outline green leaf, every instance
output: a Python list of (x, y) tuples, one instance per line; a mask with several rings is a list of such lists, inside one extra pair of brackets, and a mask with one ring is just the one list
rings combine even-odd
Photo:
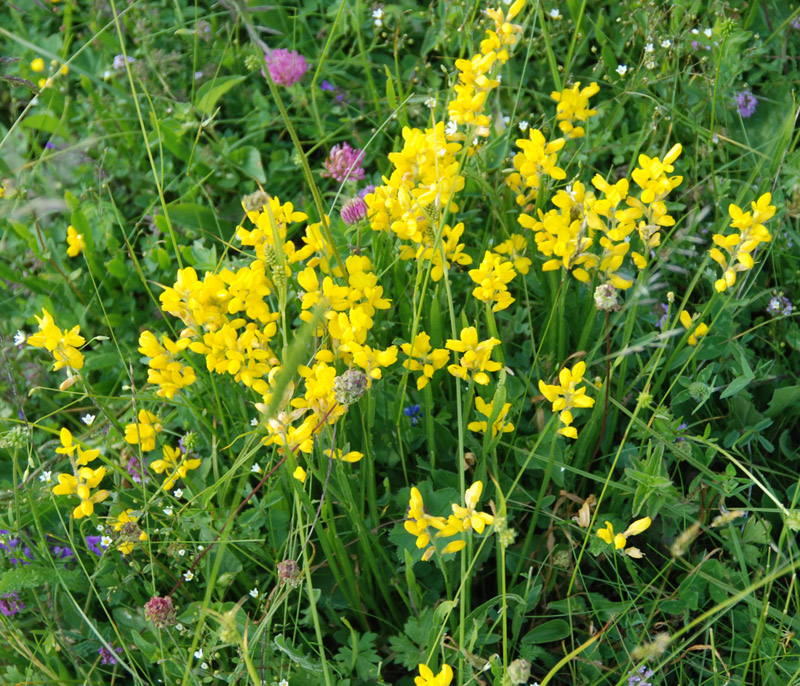
[(794, 385), (781, 388), (775, 390), (769, 405), (764, 414), (768, 417), (773, 417), (779, 413), (784, 417), (798, 415), (798, 407), (800, 407), (800, 385)]
[(55, 133), (59, 126), (60, 120), (55, 116), (45, 113), (40, 113), (26, 117), (21, 124), (22, 127), (34, 129), (46, 132), (51, 134)]
[(221, 77), (203, 84), (198, 88), (195, 108), (205, 116), (212, 114), (218, 100), (227, 92), (247, 78), (243, 75), (235, 75)]
[(557, 641), (567, 637), (570, 633), (570, 629), (569, 625), (565, 620), (559, 619), (553, 619), (545, 622), (535, 628), (523, 637), (522, 644), (537, 644)]
[(282, 633), (274, 638), (273, 644), (276, 648), (287, 655), (292, 662), (304, 669), (311, 670), (319, 670), (320, 666), (318, 662), (310, 659), (287, 644), (286, 640)]
[(720, 399), (724, 399), (731, 396), (735, 395), (749, 385), (754, 378), (751, 376), (741, 376), (734, 379), (720, 395)]
[(106, 266), (110, 274), (119, 280), (122, 281), (126, 279), (128, 274), (127, 266), (124, 260), (123, 260), (118, 257), (107, 262)]
[(48, 584), (56, 585), (61, 581), (67, 588), (74, 588), (78, 586), (82, 577), (81, 573), (77, 570), (55, 570), (51, 568), (42, 568), (32, 564), (17, 567), (7, 570), (0, 577), (0, 595), (13, 591), (28, 588), (37, 588)]

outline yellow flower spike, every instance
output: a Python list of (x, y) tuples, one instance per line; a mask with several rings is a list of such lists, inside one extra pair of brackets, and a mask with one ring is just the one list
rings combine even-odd
[(500, 344), (499, 340), (493, 337), (485, 341), (478, 342), (477, 329), (471, 326), (461, 330), (460, 339), (449, 339), (446, 343), (447, 349), (463, 353), (458, 364), (452, 364), (448, 366), (449, 374), (465, 380), (470, 376), (478, 385), (485, 385), (489, 383), (490, 378), (486, 372), (494, 372), (502, 368), (502, 364), (491, 360), (492, 349)]
[[(490, 526), (494, 521), (494, 517), (487, 513), (477, 511), (477, 507), (483, 488), (483, 483), (477, 480), (465, 493), (465, 508), (456, 504), (452, 504), (453, 517), (457, 520), (461, 520), (461, 526), (465, 532), (471, 528), (479, 534), (483, 533), (485, 526)], [(439, 535), (446, 536), (455, 533), (444, 533), (452, 530), (446, 526)], [(457, 522), (448, 522), (451, 528)]]
[(84, 359), (82, 354), (77, 348), (85, 343), (85, 339), (80, 334), (80, 327), (76, 326), (69, 330), (62, 330), (56, 325), (52, 316), (47, 310), (43, 308), (43, 317), (35, 316), (39, 326), (39, 332), (28, 337), (27, 344), (36, 347), (44, 347), (52, 354), (55, 361), (53, 368), (54, 372), (66, 366), (69, 375), (73, 371), (78, 371), (83, 367)]
[(581, 361), (574, 365), (572, 369), (564, 368), (559, 371), (559, 385), (550, 385), (540, 380), (538, 386), (541, 393), (551, 404), (552, 412), (559, 412), (559, 419), (564, 425), (557, 433), (576, 440), (578, 436), (576, 428), (572, 427), (573, 417), (571, 410), (575, 408), (589, 408), (594, 406), (596, 400), (586, 395), (586, 387), (577, 388), (579, 384), (583, 382), (583, 377), (586, 371), (585, 362)]
[(154, 450), (156, 445), (156, 434), (161, 432), (163, 427), (159, 418), (155, 414), (143, 409), (138, 412), (138, 421), (134, 423), (126, 425), (125, 430), (125, 441), (133, 445), (140, 444), (142, 452), (148, 452)]

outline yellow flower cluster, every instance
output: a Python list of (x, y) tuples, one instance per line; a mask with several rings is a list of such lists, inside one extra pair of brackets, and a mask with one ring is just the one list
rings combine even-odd
[(306, 220), (307, 214), (296, 211), (291, 201), (282, 205), (276, 196), (269, 197), (265, 195), (262, 209), (245, 207), (247, 218), (257, 227), (249, 231), (242, 226), (237, 227), (236, 235), (243, 245), (253, 248), (258, 259), (267, 262), (271, 267), (274, 262), (276, 245), (282, 245), (286, 239), (288, 224)]
[(201, 463), (201, 459), (197, 458), (189, 458), (178, 449), (165, 445), (162, 451), (163, 458), (154, 461), (150, 466), (157, 474), (168, 473), (162, 485), (164, 491), (171, 490), (178, 479), (186, 477), (187, 471), (197, 469)]
[[(435, 546), (429, 546), (431, 539), (430, 528), (437, 529), (436, 538), (448, 538), (474, 529), (478, 534), (482, 534), (486, 526), (490, 526), (494, 521), (493, 515), (476, 510), (483, 490), (483, 482), (477, 481), (465, 492), (465, 506), (451, 504), (452, 514), (446, 519), (440, 516), (432, 516), (426, 512), (422, 496), (416, 486), (411, 489), (407, 518), (404, 523), (404, 529), (416, 537), (416, 547), (420, 549), (427, 547), (421, 559), (428, 561), (436, 551)], [(441, 555), (462, 550), (466, 545), (466, 540), (459, 539), (450, 542), (442, 549)]]
[(77, 519), (92, 515), (94, 511), (94, 505), (103, 501), (111, 494), (105, 490), (100, 490), (92, 494), (92, 489), (96, 488), (105, 476), (105, 466), (94, 469), (86, 465), (98, 458), (100, 453), (99, 449), (86, 449), (80, 444), (75, 442), (71, 432), (64, 426), (60, 431), (61, 447), (55, 449), (57, 453), (68, 456), (73, 466), (74, 474), (58, 474), (58, 485), (54, 486), (52, 490), (55, 495), (77, 495), (80, 501), (73, 511), (72, 516)]
[[(729, 214), (732, 220), (731, 226), (738, 231), (729, 235), (714, 234), (712, 240), (716, 246), (710, 250), (710, 256), (723, 268), (723, 277), (715, 282), (715, 291), (722, 292), (735, 284), (737, 272), (747, 271), (755, 265), (752, 254), (760, 244), (770, 242), (771, 236), (764, 223), (773, 217), (777, 208), (771, 204), (771, 193), (764, 193), (756, 202), (751, 202), (752, 212), (745, 212), (735, 204), (729, 205)], [(723, 254), (722, 249), (728, 254)]]
[(478, 268), (469, 271), (469, 276), (478, 286), (471, 292), (475, 298), (486, 303), (494, 303), (492, 307), (493, 312), (499, 311), (508, 308), (515, 300), (508, 291), (507, 284), (517, 276), (512, 263), (499, 254), (486, 251), (483, 259)]
[(640, 167), (634, 170), (632, 177), (642, 189), (641, 197), (637, 198), (629, 194), (629, 181), (624, 178), (612, 185), (598, 174), (592, 180), (593, 187), (603, 195), (599, 197), (579, 181), (556, 193), (552, 201), (555, 208), (545, 213), (539, 210), (537, 219), (526, 213), (519, 215), (518, 220), (523, 227), (534, 231), (537, 249), (549, 259), (542, 266), (543, 271), (556, 270), (563, 267), (582, 283), (590, 283), (594, 271), (605, 281), (620, 289), (628, 289), (634, 282), (620, 272), (623, 262), (631, 247), (631, 235), (638, 231), (642, 252), (632, 251), (631, 257), (636, 267), (643, 270), (647, 265), (647, 254), (660, 244), (660, 228), (675, 224), (674, 220), (667, 212), (663, 198), (683, 180), (680, 176), (668, 177), (673, 168), (671, 164), (681, 152), (681, 145), (675, 145), (662, 160), (641, 155), (639, 159)]
[(652, 521), (649, 516), (635, 521), (622, 533), (615, 534), (611, 522), (605, 521), (606, 527), (598, 530), (597, 535), (605, 542), (610, 545), (613, 545), (615, 550), (619, 550), (624, 549), (625, 554), (633, 558), (640, 559), (644, 556), (638, 548), (632, 547), (625, 549), (627, 542), (628, 537), (640, 534), (650, 527)]
[(458, 364), (452, 364), (447, 367), (450, 374), (464, 380), (470, 378), (479, 385), (488, 385), (490, 378), (487, 372), (497, 371), (502, 368), (502, 363), (490, 360), (493, 348), (500, 344), (499, 340), (493, 337), (484, 341), (478, 341), (477, 329), (473, 327), (465, 327), (460, 334), (460, 339), (447, 339), (446, 348), (453, 351), (463, 353)]
[(140, 445), (141, 452), (148, 452), (154, 450), (156, 446), (156, 434), (161, 432), (163, 428), (161, 421), (156, 415), (146, 410), (141, 409), (138, 414), (138, 421), (130, 424), (127, 424), (125, 428), (125, 440), (128, 444), (135, 445)]
[[(401, 246), (403, 258), (431, 259), (433, 250), (428, 254), (425, 249), (433, 247), (439, 217), (442, 211), (457, 212), (459, 208), (454, 201), (456, 193), (463, 189), (465, 180), (458, 172), (459, 164), (456, 156), (462, 146), (456, 142), (448, 142), (443, 121), (439, 122), (431, 129), (421, 130), (404, 127), (402, 134), (404, 144), (402, 150), (387, 155), (394, 168), (389, 178), (383, 177), (384, 185), (378, 187), (364, 198), (368, 208), (371, 228), (377, 231), (390, 230), (402, 241), (408, 241), (411, 245)], [(460, 231), (453, 242), (457, 247)]]
[(166, 336), (161, 336), (161, 344), (152, 332), (144, 330), (139, 339), (139, 352), (148, 358), (148, 383), (160, 386), (155, 395), (172, 400), (177, 392), (195, 382), (196, 376), (193, 368), (175, 359), (176, 355), (187, 348), (191, 342), (189, 338), (182, 338), (175, 342)]
[(691, 347), (697, 345), (698, 339), (706, 335), (710, 328), (704, 323), (700, 322), (695, 325), (693, 316), (686, 310), (682, 310), (679, 317), (680, 322), (685, 329), (690, 332), (688, 343)]
[(572, 369), (562, 368), (559, 374), (559, 385), (549, 385), (540, 380), (539, 385), (540, 392), (551, 403), (553, 412), (559, 412), (559, 420), (565, 425), (556, 432), (572, 439), (577, 439), (578, 435), (577, 431), (572, 425), (573, 420), (572, 409), (577, 408), (588, 408), (594, 406), (595, 400), (586, 395), (586, 387), (578, 388), (583, 379), (586, 369), (585, 363), (581, 361), (574, 365)]
[(524, 255), (527, 247), (527, 241), (523, 235), (519, 234), (512, 234), (508, 239), (495, 247), (494, 252), (506, 256), (513, 263), (514, 267), (520, 274), (527, 275), (529, 271), (532, 261)]
[(36, 347), (44, 347), (52, 354), (55, 361), (53, 371), (66, 367), (69, 378), (73, 371), (79, 371), (84, 366), (84, 358), (82, 354), (77, 348), (85, 343), (85, 338), (80, 335), (80, 328), (78, 324), (69, 330), (61, 330), (56, 325), (52, 316), (47, 310), (43, 308), (43, 317), (36, 316), (40, 331), (27, 338), (27, 344)]
[[(457, 96), (448, 103), (448, 117), (455, 125), (465, 125), (471, 127), (470, 134), (486, 138), (489, 134), (489, 117), (483, 112), (488, 93), (499, 85), (499, 80), (492, 78), (491, 73), (496, 64), (504, 64), (509, 58), (507, 47), (514, 46), (518, 41), (522, 31), (522, 27), (511, 22), (525, 5), (526, 0), (516, 0), (504, 15), (501, 9), (488, 9), (487, 14), (495, 23), (495, 30), (487, 30), (485, 39), (480, 43), (480, 51), (470, 59), (457, 59), (455, 65), (459, 72), (458, 82), (453, 88)], [(462, 139), (463, 134), (454, 134)]]
[[(480, 396), (476, 396), (475, 401), (477, 411), (487, 419), (468, 423), (468, 429), (471, 431), (485, 433), (489, 430), (488, 421), (492, 416), (494, 402), (486, 403)], [(498, 433), (504, 433), (513, 432), (515, 427), (512, 422), (507, 422), (505, 419), (511, 407), (511, 402), (504, 404), (492, 424), (491, 429), (492, 438), (496, 437)]]
[(518, 139), (514, 142), (519, 149), (512, 162), (517, 171), (509, 175), (506, 182), (516, 196), (516, 203), (520, 206), (525, 207), (537, 199), (543, 177), (548, 176), (555, 180), (562, 180), (566, 178), (566, 172), (558, 166), (558, 153), (563, 147), (565, 143), (565, 138), (558, 138), (548, 143), (540, 130), (531, 128), (527, 139)]
[(450, 355), (446, 349), (432, 349), (429, 335), (423, 331), (418, 333), (412, 343), (402, 343), (401, 348), (408, 359), (403, 362), (403, 366), (413, 372), (422, 372), (416, 379), (417, 390), (422, 390), (433, 377), (434, 372), (446, 365)]
[(597, 110), (589, 108), (589, 98), (599, 92), (599, 86), (594, 82), (581, 90), (579, 81), (570, 88), (565, 88), (561, 92), (553, 91), (550, 97), (557, 102), (557, 118), (559, 129), (570, 138), (577, 138), (584, 137), (585, 131), (584, 126), (574, 126), (575, 122), (585, 123), (591, 117), (597, 115)]

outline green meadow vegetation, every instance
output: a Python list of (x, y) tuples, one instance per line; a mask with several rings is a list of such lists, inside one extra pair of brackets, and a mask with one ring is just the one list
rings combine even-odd
[(779, 0), (600, 3), (586, 0), (467, 0), (452, 2), (325, 0), (269, 4), (251, 0), (14, 0), (0, 9), (0, 685), (507, 686), (790, 686), (800, 684), (800, 329), (794, 305), (800, 283), (800, 9)]

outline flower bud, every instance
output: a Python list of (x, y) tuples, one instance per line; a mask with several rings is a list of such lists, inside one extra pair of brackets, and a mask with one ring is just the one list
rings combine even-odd
[(337, 402), (343, 405), (351, 405), (358, 401), (365, 393), (368, 387), (368, 378), (363, 371), (355, 369), (349, 369), (341, 375), (337, 377), (334, 382), (334, 392)]
[(176, 609), (170, 596), (162, 597), (154, 596), (144, 605), (144, 612), (146, 619), (152, 621), (156, 628), (166, 628), (176, 624)]

